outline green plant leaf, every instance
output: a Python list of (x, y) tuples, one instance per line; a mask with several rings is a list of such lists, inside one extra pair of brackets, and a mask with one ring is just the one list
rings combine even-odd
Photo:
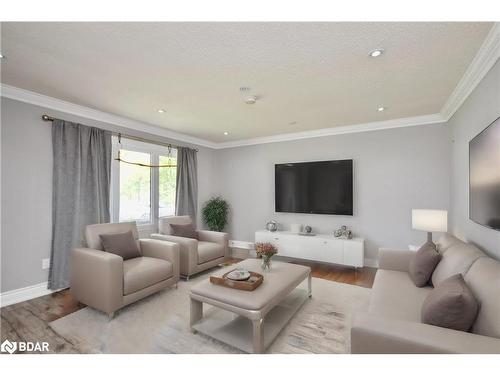
[(210, 230), (219, 232), (223, 231), (228, 221), (229, 205), (223, 198), (219, 197), (215, 197), (208, 200), (202, 210), (202, 214), (203, 220)]

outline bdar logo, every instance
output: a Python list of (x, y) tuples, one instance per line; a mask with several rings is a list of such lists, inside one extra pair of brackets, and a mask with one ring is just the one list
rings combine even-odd
[(0, 347), (0, 351), (3, 352), (7, 352), (11, 354), (12, 354), (16, 351), (17, 347), (17, 343), (15, 342), (10, 342), (9, 340), (5, 340), (1, 345)]

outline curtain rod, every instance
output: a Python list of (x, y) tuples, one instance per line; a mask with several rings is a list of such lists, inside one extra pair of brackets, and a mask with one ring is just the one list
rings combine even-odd
[[(111, 135), (120, 136), (123, 138), (149, 143), (172, 148), (185, 147), (173, 144), (157, 141), (143, 138), (135, 136), (125, 134), (117, 132), (110, 132), (113, 134)], [(62, 119), (55, 118), (45, 114), (41, 116), (43, 121), (52, 122), (55, 120), (60, 120)], [(196, 148), (193, 149), (197, 152), (200, 151)]]

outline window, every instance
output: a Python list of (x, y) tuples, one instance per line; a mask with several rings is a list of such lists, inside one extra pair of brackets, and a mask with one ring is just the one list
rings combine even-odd
[[(163, 168), (159, 168), (159, 217), (169, 216), (175, 214), (176, 183), (176, 168), (170, 167)], [(159, 158), (159, 165), (176, 165), (176, 158), (160, 155)]]
[(114, 222), (135, 221), (140, 226), (156, 226), (158, 218), (175, 214), (176, 181), (176, 150), (172, 148), (170, 152), (164, 147), (146, 143), (122, 139), (120, 148), (117, 139), (113, 139), (113, 158), (117, 155), (119, 149), (122, 160), (134, 163), (140, 163), (148, 165), (171, 165), (171, 167), (151, 168), (120, 162), (113, 160), (112, 175), (112, 217)]
[[(149, 168), (123, 163), (119, 164), (120, 172), (119, 218), (119, 221), (136, 221), (138, 224), (151, 223), (151, 169)], [(127, 150), (121, 150), (121, 157), (127, 161), (147, 164), (151, 164), (151, 155), (146, 153), (138, 152)]]

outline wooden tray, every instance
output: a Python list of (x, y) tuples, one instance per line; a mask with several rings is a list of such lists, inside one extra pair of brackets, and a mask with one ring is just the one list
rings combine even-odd
[(249, 271), (250, 275), (251, 275), (249, 279), (244, 281), (237, 281), (228, 279), (227, 275), (234, 270), (231, 270), (220, 277), (214, 276), (210, 276), (210, 282), (216, 285), (218, 285), (239, 290), (252, 291), (262, 284), (263, 280), (263, 276), (260, 274), (255, 272)]

